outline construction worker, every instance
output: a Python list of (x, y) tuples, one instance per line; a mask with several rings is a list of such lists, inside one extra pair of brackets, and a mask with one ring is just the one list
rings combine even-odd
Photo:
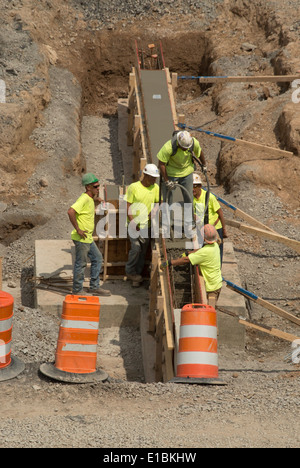
[(149, 243), (150, 237), (149, 231), (151, 226), (151, 212), (158, 208), (159, 196), (159, 186), (155, 183), (160, 174), (156, 164), (147, 164), (143, 171), (143, 180), (132, 183), (128, 188), (125, 198), (127, 202), (128, 230), (131, 246), (125, 268), (127, 278), (133, 281), (133, 283), (138, 285), (143, 281), (142, 272), (144, 267), (145, 259)]
[(167, 268), (168, 265), (176, 266), (185, 265), (190, 263), (193, 265), (199, 265), (203, 277), (205, 282), (208, 304), (215, 307), (221, 291), (222, 285), (221, 263), (220, 258), (220, 252), (218, 242), (218, 234), (214, 226), (207, 224), (202, 229), (202, 235), (204, 239), (203, 247), (189, 254), (187, 253), (176, 259), (168, 260), (162, 263), (160, 268), (163, 270)]
[[(177, 184), (181, 187), (183, 198), (185, 204), (192, 204), (193, 196), (193, 181), (194, 163), (193, 156), (197, 157), (201, 163), (205, 172), (207, 170), (205, 157), (203, 152), (197, 139), (192, 137), (189, 132), (185, 131), (174, 132), (172, 139), (166, 142), (160, 150), (157, 155), (159, 162), (159, 167), (162, 178), (162, 192), (164, 201), (168, 201), (171, 206), (172, 202), (172, 195), (171, 191), (175, 189)], [(192, 206), (191, 210), (187, 209), (185, 215), (185, 233), (190, 235), (190, 230), (192, 223)], [(166, 220), (163, 220), (163, 225), (167, 224)], [(186, 236), (191, 238), (191, 235)]]
[(202, 183), (201, 178), (199, 174), (193, 173), (193, 203), (194, 213), (197, 229), (198, 239), (199, 245), (202, 245), (203, 239), (201, 239), (201, 229), (204, 224), (210, 224), (215, 226), (221, 241), (220, 246), (221, 266), (223, 262), (223, 239), (228, 237), (226, 227), (223, 211), (215, 195), (211, 193), (209, 195), (209, 202), (208, 207), (205, 214), (205, 210), (207, 199), (208, 192), (202, 188)]
[(75, 259), (73, 279), (73, 294), (80, 295), (84, 295), (83, 286), (85, 269), (87, 264), (88, 259), (90, 259), (91, 265), (91, 273), (89, 293), (99, 296), (107, 296), (111, 295), (110, 291), (100, 288), (100, 275), (103, 258), (101, 253), (93, 240), (93, 236), (95, 221), (95, 200), (100, 201), (99, 196), (99, 181), (94, 174), (88, 173), (82, 176), (82, 184), (85, 188), (85, 191), (69, 209), (68, 214), (70, 221), (74, 228), (71, 234), (71, 238), (75, 246)]

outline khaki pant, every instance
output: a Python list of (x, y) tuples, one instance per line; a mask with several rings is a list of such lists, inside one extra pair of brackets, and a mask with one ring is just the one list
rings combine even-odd
[(207, 292), (207, 296), (208, 304), (209, 305), (215, 308), (220, 295), (221, 289), (223, 288), (217, 289), (219, 290)]

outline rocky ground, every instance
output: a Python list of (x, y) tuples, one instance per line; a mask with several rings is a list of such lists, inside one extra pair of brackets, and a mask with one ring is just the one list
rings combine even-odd
[[(298, 56), (300, 23), (298, 1), (150, 1), (48, 1), (15, 0), (0, 2), (2, 14), (0, 22), (0, 78), (7, 83), (6, 104), (1, 104), (0, 218), (0, 253), (4, 258), (3, 270), (5, 289), (16, 296), (13, 339), (13, 353), (26, 364), (25, 371), (16, 379), (1, 383), (0, 447), (109, 447), (114, 448), (299, 447), (299, 366), (289, 359), (290, 343), (260, 333), (247, 331), (246, 350), (219, 349), (220, 375), (227, 386), (190, 386), (158, 383), (146, 385), (143, 380), (139, 331), (130, 329), (101, 331), (99, 342), (99, 365), (110, 362), (110, 381), (102, 384), (72, 385), (50, 381), (39, 373), (40, 363), (54, 360), (59, 319), (32, 307), (32, 288), (26, 280), (33, 275), (34, 239), (69, 238), (70, 226), (65, 212), (81, 191), (80, 173), (97, 165), (103, 181), (120, 183), (123, 171), (121, 157), (117, 144), (117, 99), (128, 96), (128, 74), (134, 61), (133, 39), (149, 43), (162, 38), (166, 62), (170, 69), (183, 75), (214, 74), (230, 75), (295, 73), (300, 67)], [(185, 114), (188, 124), (251, 141), (293, 151), (295, 156), (285, 159), (239, 148), (197, 133), (209, 161), (209, 175), (213, 191), (281, 234), (300, 241), (299, 180), (299, 112), (289, 87), (270, 83), (229, 85), (200, 88), (195, 82), (181, 81), (177, 96), (177, 111)], [(229, 227), (230, 240), (234, 243), (241, 279), (247, 289), (300, 317), (299, 254), (283, 245), (251, 236)], [(253, 304), (250, 316), (262, 323), (299, 336), (298, 327)]]

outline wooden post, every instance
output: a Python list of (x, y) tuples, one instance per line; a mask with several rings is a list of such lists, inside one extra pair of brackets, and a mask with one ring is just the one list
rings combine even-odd
[(127, 141), (127, 145), (132, 147), (133, 143), (133, 134), (134, 112), (134, 98), (135, 82), (135, 78), (134, 69), (132, 73), (130, 73), (129, 86), (128, 107), (128, 122)]
[(140, 141), (141, 135), (140, 131), (141, 121), (141, 116), (139, 115), (135, 115), (134, 120), (134, 128), (133, 149), (133, 178), (134, 180), (138, 180), (138, 175), (140, 168)]
[(176, 101), (176, 95), (178, 83), (178, 74), (173, 72), (171, 75), (171, 80), (173, 92), (174, 98)]
[(157, 300), (157, 305), (156, 328), (156, 332), (155, 336), (156, 342), (156, 355), (155, 374), (155, 378), (157, 382), (162, 381), (163, 377), (162, 367), (163, 351), (163, 344), (162, 346), (163, 340), (163, 297), (158, 295)]
[[(104, 241), (103, 263), (103, 282), (105, 282), (107, 278), (107, 274), (108, 258), (108, 246), (109, 228), (109, 223), (107, 218), (107, 222), (105, 225), (105, 231), (106, 233)], [(104, 213), (104, 216), (108, 216), (108, 211), (107, 209)]]
[(150, 287), (149, 310), (149, 332), (155, 332), (156, 319), (155, 310), (157, 310), (157, 306), (158, 284), (158, 261), (159, 253), (157, 250), (153, 250), (152, 255), (152, 265), (150, 279)]

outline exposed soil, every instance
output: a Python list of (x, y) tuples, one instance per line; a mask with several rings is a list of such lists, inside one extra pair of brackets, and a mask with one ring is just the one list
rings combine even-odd
[[(220, 376), (228, 384), (222, 387), (166, 384), (144, 384), (139, 330), (125, 329), (101, 330), (99, 341), (99, 364), (110, 374), (110, 381), (102, 384), (72, 385), (53, 382), (38, 374), (39, 364), (53, 360), (56, 344), (59, 319), (33, 308), (31, 288), (26, 280), (33, 275), (35, 239), (69, 239), (70, 225), (65, 212), (81, 192), (80, 175), (86, 169), (97, 172), (103, 182), (120, 184), (124, 170), (117, 142), (117, 100), (128, 96), (129, 74), (134, 63), (135, 41), (145, 46), (158, 40), (162, 42), (166, 66), (181, 76), (294, 74), (299, 70), (300, 14), (298, 0), (151, 1), (41, 0), (0, 0), (0, 78), (6, 82), (6, 103), (0, 103), (0, 256), (4, 257), (3, 272), (5, 289), (16, 297), (12, 352), (26, 364), (26, 369), (17, 379), (1, 382), (0, 447), (184, 447), (299, 447), (299, 366), (286, 358), (292, 349), (290, 343), (258, 332), (247, 331), (246, 350), (219, 348)], [(186, 124), (241, 139), (294, 152), (293, 156), (285, 157), (239, 146), (196, 132), (207, 157), (210, 182), (215, 193), (283, 235), (300, 241), (300, 157), (300, 137), (299, 104), (292, 101), (293, 91), (289, 84), (261, 83), (200, 86), (196, 80), (180, 79), (176, 103), (178, 113), (184, 114)], [(299, 255), (285, 246), (229, 228), (229, 239), (234, 245), (242, 282), (250, 290), (300, 318)], [(250, 316), (261, 323), (299, 336), (299, 328), (253, 303)]]

